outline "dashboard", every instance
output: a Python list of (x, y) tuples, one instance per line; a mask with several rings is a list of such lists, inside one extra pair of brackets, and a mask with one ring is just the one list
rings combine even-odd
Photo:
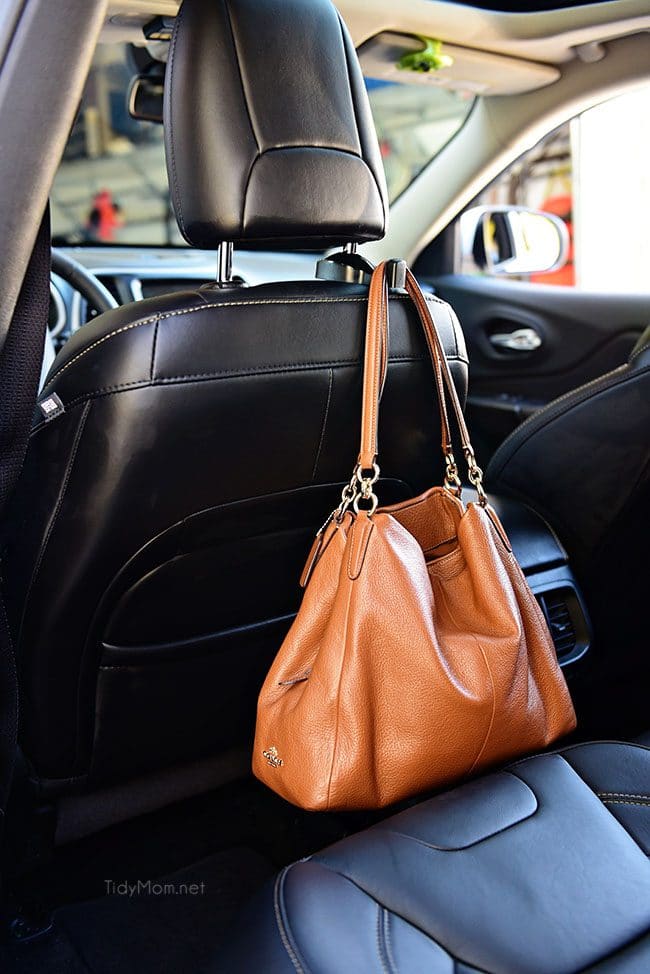
[[(217, 257), (216, 252), (177, 248), (131, 248), (79, 246), (60, 248), (62, 252), (80, 263), (104, 285), (120, 305), (206, 283), (216, 277)], [(234, 251), (233, 276), (242, 285), (254, 285), (286, 280), (309, 280), (315, 277), (317, 254), (283, 253), (260, 251)], [(83, 298), (65, 279), (53, 273), (51, 277), (51, 298), (49, 320), (49, 330), (57, 352), (73, 333), (95, 315)]]

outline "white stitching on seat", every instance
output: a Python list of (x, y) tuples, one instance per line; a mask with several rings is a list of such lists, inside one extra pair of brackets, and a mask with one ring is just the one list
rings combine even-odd
[(602, 799), (609, 798), (642, 799), (650, 802), (650, 794), (633, 794), (629, 793), (607, 792), (597, 792), (598, 796)]
[(650, 342), (648, 342), (635, 351), (631, 354), (628, 360), (628, 364), (635, 361), (637, 358), (650, 348)]
[(634, 801), (619, 799), (603, 799), (603, 804), (608, 805), (633, 805), (641, 807), (650, 808), (650, 799), (645, 801)]
[(389, 965), (394, 974), (398, 974), (398, 968), (394, 957), (390, 933), (390, 926), (391, 914), (389, 910), (384, 907), (383, 912), (384, 923), (383, 926), (384, 940), (387, 958)]
[(377, 903), (376, 941), (376, 946), (383, 974), (393, 974), (387, 964), (386, 951), (385, 953), (382, 931), (383, 909), (381, 904)]
[(59, 376), (78, 360), (93, 349), (109, 339), (129, 330), (158, 321), (159, 316), (155, 316), (147, 319), (129, 324), (113, 331), (92, 343), (89, 346), (73, 357), (50, 377), (45, 388), (49, 387), (55, 379)]
[[(46, 388), (59, 376), (73, 364), (93, 349), (113, 337), (117, 335), (141, 326), (161, 321), (168, 318), (185, 315), (209, 309), (228, 307), (241, 307), (263, 305), (321, 304), (332, 303), (367, 303), (367, 296), (341, 298), (337, 297), (305, 298), (291, 299), (287, 298), (269, 299), (258, 299), (246, 301), (232, 301), (213, 303), (206, 303), (188, 308), (154, 315), (121, 327), (105, 335), (74, 356), (64, 365), (50, 376)], [(442, 304), (446, 303), (431, 295), (431, 300)], [(404, 299), (407, 295), (394, 295), (393, 297)]]
[(288, 866), (279, 874), (274, 887), (274, 910), (276, 922), (283, 945), (292, 964), (297, 974), (308, 974), (296, 954), (289, 940), (281, 913), (280, 902), (281, 893), (280, 888), (283, 883), (286, 876), (292, 867)]

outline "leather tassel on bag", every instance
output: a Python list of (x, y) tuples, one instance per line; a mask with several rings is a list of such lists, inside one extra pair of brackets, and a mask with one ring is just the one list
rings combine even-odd
[[(406, 270), (406, 288), (417, 309), (431, 354), (442, 422), (442, 447), (447, 470), (444, 486), (434, 487), (415, 499), (381, 508), (376, 497), (378, 407), (388, 362), (388, 303), (387, 264), (382, 262), (374, 271), (370, 288), (365, 349), (361, 447), (355, 471), (338, 507), (316, 538), (303, 573), (304, 597), (300, 610), (275, 659), (259, 696), (253, 759), (254, 775), (286, 799), (308, 810), (376, 809), (431, 789), (445, 786), (470, 774), (546, 746), (575, 727), (575, 714), (547, 625), (496, 516), (488, 504), (457, 394), (434, 322), (414, 276)], [(447, 398), (458, 427), (469, 478), (479, 499), (465, 507), (452, 447)]]

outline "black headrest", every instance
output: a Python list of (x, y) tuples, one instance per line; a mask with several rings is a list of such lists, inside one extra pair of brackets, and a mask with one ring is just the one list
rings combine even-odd
[(222, 241), (259, 242), (270, 247), (324, 247), (381, 238), (385, 231), (387, 205), (384, 175), (375, 130), (356, 52), (331, 0), (184, 0), (176, 20), (167, 66), (164, 115), (167, 163), (173, 206), (184, 238), (195, 247), (214, 248)]

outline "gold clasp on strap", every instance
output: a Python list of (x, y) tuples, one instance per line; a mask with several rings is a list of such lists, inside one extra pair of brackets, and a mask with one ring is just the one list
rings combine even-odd
[(345, 485), (342, 491), (340, 504), (334, 511), (332, 516), (336, 519), (337, 523), (340, 523), (349, 506), (354, 502), (357, 494), (357, 477), (359, 469), (358, 465), (356, 465), (349, 483)]
[(445, 488), (460, 499), (462, 495), (462, 486), (458, 471), (458, 468), (453, 453), (450, 451), (444, 455), (446, 468), (444, 480), (444, 484)]
[(487, 497), (484, 490), (482, 481), (483, 477), (483, 472), (476, 462), (475, 456), (471, 447), (465, 447), (464, 452), (468, 466), (468, 477), (472, 485), (477, 491), (479, 504), (484, 507), (487, 505)]
[[(356, 489), (353, 504), (353, 509), (357, 515), (362, 509), (370, 516), (374, 513), (378, 505), (378, 498), (372, 488), (379, 478), (380, 474), (379, 467), (375, 461), (371, 469), (372, 475), (370, 476), (364, 475), (364, 471), (358, 465), (356, 469), (356, 477), (359, 487)], [(360, 501), (369, 503), (369, 508), (360, 508)]]

